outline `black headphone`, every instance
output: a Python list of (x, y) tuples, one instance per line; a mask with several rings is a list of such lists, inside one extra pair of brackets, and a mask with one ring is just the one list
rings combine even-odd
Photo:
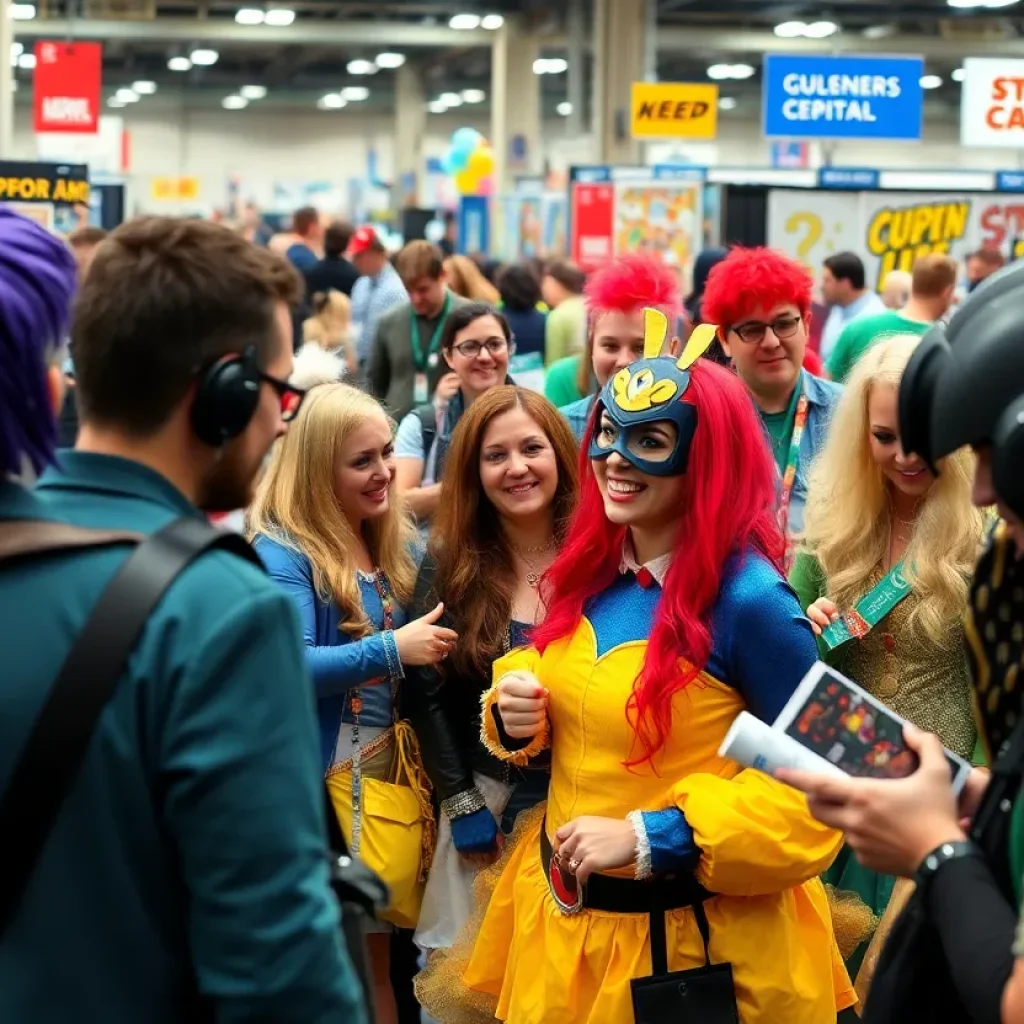
[(247, 346), (242, 353), (228, 356), (213, 363), (200, 376), (191, 412), (192, 428), (197, 437), (210, 446), (219, 447), (245, 430), (255, 413), (259, 400), (261, 383), (256, 346)]
[(1010, 403), (1000, 415), (992, 432), (992, 481), (994, 490), (1001, 500), (1018, 516), (1024, 518), (1024, 451), (1024, 396), (1020, 396)]

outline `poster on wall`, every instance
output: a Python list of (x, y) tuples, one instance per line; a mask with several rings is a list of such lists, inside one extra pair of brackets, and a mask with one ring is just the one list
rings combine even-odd
[(992, 193), (953, 194), (865, 192), (848, 194), (822, 191), (771, 190), (768, 205), (768, 245), (785, 251), (817, 271), (825, 257), (838, 251), (851, 250), (865, 258), (869, 286), (879, 290), (890, 270), (910, 270), (918, 258), (933, 252), (946, 253), (961, 261), (980, 246), (997, 248), (1009, 258), (1024, 255), (1024, 195)]
[(967, 58), (963, 65), (964, 74), (961, 103), (961, 143), (966, 146), (1013, 148), (1024, 148), (1024, 61), (1001, 58)]
[(571, 259), (587, 272), (597, 269), (613, 256), (615, 189), (609, 181), (598, 182), (578, 181), (571, 188), (571, 202), (572, 236)]
[(703, 184), (698, 182), (639, 184), (620, 183), (616, 187), (614, 234), (614, 250), (616, 254), (641, 251), (658, 253), (669, 266), (689, 269), (703, 236)]
[(52, 230), (66, 234), (89, 221), (90, 187), (88, 169), (85, 165), (55, 164), (24, 161), (0, 161), (0, 202), (37, 221)]

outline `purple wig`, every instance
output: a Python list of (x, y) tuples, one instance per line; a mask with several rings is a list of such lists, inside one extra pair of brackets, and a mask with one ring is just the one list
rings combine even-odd
[(56, 442), (56, 424), (47, 382), (47, 370), (53, 354), (65, 341), (76, 278), (75, 259), (63, 241), (35, 222), (0, 206), (0, 478), (21, 473), (26, 463), (38, 474), (52, 460)]

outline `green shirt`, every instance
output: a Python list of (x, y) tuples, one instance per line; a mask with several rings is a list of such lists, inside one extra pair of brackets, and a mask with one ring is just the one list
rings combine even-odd
[(795, 387), (786, 411), (775, 413), (769, 413), (761, 412), (761, 418), (772, 440), (773, 451), (780, 473), (784, 473), (789, 454), (795, 419), (796, 409), (799, 399), (800, 389)]
[(582, 296), (572, 296), (566, 299), (548, 314), (545, 329), (545, 360), (549, 366), (557, 360), (583, 352), (586, 346), (587, 328), (587, 318), (586, 307)]
[(549, 365), (545, 379), (544, 392), (546, 398), (559, 408), (581, 400), (584, 396), (579, 392), (577, 380), (579, 372), (580, 356), (570, 356)]
[(887, 338), (902, 335), (912, 335), (921, 336), (931, 328), (932, 323), (910, 320), (897, 311), (888, 311), (884, 313), (859, 318), (852, 321), (843, 329), (826, 364), (826, 370), (833, 381), (843, 383), (861, 356), (874, 344)]

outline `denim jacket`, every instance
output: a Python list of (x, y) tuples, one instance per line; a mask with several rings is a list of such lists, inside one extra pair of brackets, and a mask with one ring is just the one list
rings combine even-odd
[(812, 463), (824, 447), (832, 416), (842, 394), (842, 385), (815, 377), (805, 370), (801, 370), (800, 385), (804, 388), (808, 401), (808, 415), (800, 446), (796, 475), (788, 513), (788, 529), (791, 537), (800, 537), (803, 533), (808, 484)]

